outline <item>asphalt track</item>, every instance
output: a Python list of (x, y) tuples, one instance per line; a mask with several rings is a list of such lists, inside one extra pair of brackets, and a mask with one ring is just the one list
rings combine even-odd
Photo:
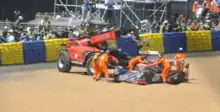
[[(220, 112), (220, 52), (208, 52), (204, 53), (192, 53), (188, 54), (188, 61), (190, 64), (190, 82), (186, 84), (174, 85), (157, 84), (153, 85), (141, 86), (133, 84), (123, 83), (118, 84), (103, 82), (105, 81), (96, 82), (91, 79), (91, 77), (79, 74), (85, 71), (83, 68), (74, 67), (71, 73), (64, 74), (57, 71), (55, 63), (38, 64), (28, 65), (2, 66), (0, 68), (0, 112), (105, 112), (142, 112), (140, 111), (156, 112)], [(173, 55), (169, 55), (168, 57), (173, 57)]]

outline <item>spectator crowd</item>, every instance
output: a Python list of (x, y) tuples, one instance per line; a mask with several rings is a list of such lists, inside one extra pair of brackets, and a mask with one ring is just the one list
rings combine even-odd
[(192, 31), (203, 30), (219, 30), (220, 28), (220, 15), (219, 8), (218, 4), (216, 0), (203, 0), (205, 1), (201, 4), (200, 5), (199, 0), (194, 0), (194, 3), (192, 8), (192, 12), (193, 12), (192, 16), (186, 15), (190, 17), (185, 17), (182, 15), (179, 16), (176, 14), (168, 20), (165, 20), (165, 21), (161, 23), (161, 22), (154, 21), (152, 24), (151, 28), (151, 32), (153, 33), (176, 32)]
[(32, 41), (37, 40), (52, 39), (53, 37), (49, 31), (50, 30), (48, 30), (50, 26), (50, 23), (46, 18), (42, 25), (39, 26), (41, 27), (35, 28), (27, 27), (23, 27), (20, 23), (20, 21), (24, 18), (21, 16), (19, 16), (17, 20), (13, 23), (9, 22), (11, 21), (6, 21), (2, 32), (0, 32), (0, 43), (16, 42), (21, 41)]
[[(202, 5), (204, 8), (200, 11), (198, 4), (199, 6), (199, 4), (197, 0), (195, 0), (192, 10), (193, 14), (193, 16), (188, 17), (188, 18), (183, 15), (180, 15), (176, 14), (171, 17), (170, 20), (166, 20), (162, 22), (155, 21), (151, 22), (149, 28), (148, 26), (142, 27), (143, 24), (140, 26), (137, 25), (136, 30), (140, 33), (144, 32), (142, 33), (155, 33), (176, 32), (192, 31), (205, 30), (220, 30), (220, 15), (218, 5), (216, 2), (216, 0), (212, 0), (212, 4), (210, 0), (205, 0), (203, 4)], [(58, 38), (67, 37), (71, 39), (82, 37), (86, 37), (92, 33), (90, 30), (95, 28), (90, 28), (90, 24), (86, 23), (81, 25), (82, 26), (78, 29), (74, 26), (68, 29), (64, 30), (56, 30), (52, 31), (52, 26), (48, 17), (47, 16), (42, 20), (41, 25), (35, 28), (27, 27), (25, 28), (20, 25), (20, 21), (23, 19), (20, 15), (16, 21), (12, 24), (6, 23), (4, 28), (2, 32), (0, 30), (0, 43), (16, 42), (21, 41), (27, 41), (44, 40)], [(146, 22), (148, 25), (150, 20)], [(125, 35), (129, 33), (128, 31)], [(151, 30), (146, 30), (146, 29), (150, 29)]]
[(207, 30), (219, 30), (220, 28), (220, 21), (218, 20), (213, 20), (213, 19), (209, 17), (209, 12), (206, 17), (203, 19), (190, 19), (192, 18), (187, 19), (182, 15), (180, 15), (178, 19), (176, 21), (172, 21), (166, 20), (162, 23), (154, 21), (152, 24), (151, 29), (152, 33), (157, 33), (174, 32), (181, 32), (190, 31)]

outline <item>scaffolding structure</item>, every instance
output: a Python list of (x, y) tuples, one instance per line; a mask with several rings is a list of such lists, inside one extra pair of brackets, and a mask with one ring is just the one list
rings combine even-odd
[(156, 20), (156, 13), (158, 12), (162, 12), (159, 20), (161, 22), (165, 16), (165, 20), (167, 17), (167, 6), (170, 1), (171, 0), (150, 0), (155, 3), (153, 3), (154, 5), (154, 9), (149, 9), (147, 10), (152, 11), (152, 15), (151, 13), (150, 18), (153, 17), (154, 20)]
[[(114, 10), (118, 12), (119, 13), (117, 16), (120, 20), (119, 24), (122, 26), (127, 22), (124, 21), (129, 21), (129, 22), (132, 26), (136, 26), (137, 25), (133, 22), (135, 21), (139, 23), (141, 22), (141, 20), (146, 19), (153, 18), (153, 20), (156, 20), (156, 17), (160, 16), (159, 22), (166, 18), (167, 10), (167, 4), (168, 4), (170, 0), (113, 0), (114, 4)], [(55, 15), (63, 11), (64, 11), (70, 15), (71, 17), (76, 16), (79, 12), (81, 8), (82, 2), (82, 0), (54, 0), (54, 12), (53, 14)], [(89, 18), (92, 19), (93, 17), (94, 16), (99, 17), (101, 18), (97, 18), (101, 21), (103, 21), (105, 15), (106, 9), (105, 10), (104, 0), (96, 0), (95, 9), (91, 15), (93, 15)], [(135, 8), (135, 3), (144, 4), (144, 6), (140, 8)], [(138, 15), (135, 13), (139, 11), (137, 10), (141, 10), (143, 13), (143, 15), (141, 19), (140, 19), (140, 15)], [(150, 4), (154, 6), (153, 8), (149, 8), (145, 6)], [(146, 13), (151, 16), (147, 16), (150, 18), (146, 18)], [(136, 11), (136, 12), (134, 11), (135, 9)]]
[[(80, 2), (77, 0), (54, 0), (54, 9), (53, 14), (54, 16), (58, 14), (57, 13), (59, 14), (64, 11), (68, 13), (70, 15), (74, 14), (74, 13), (72, 13), (74, 9), (75, 14), (78, 12), (78, 10), (77, 9), (81, 7), (82, 2)], [(65, 10), (60, 10), (63, 9)]]

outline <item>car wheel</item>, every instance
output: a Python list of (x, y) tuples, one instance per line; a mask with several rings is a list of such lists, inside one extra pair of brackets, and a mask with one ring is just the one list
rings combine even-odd
[(94, 74), (94, 70), (92, 66), (92, 60), (94, 56), (91, 56), (87, 59), (86, 64), (87, 73), (92, 76)]
[(173, 84), (178, 84), (182, 82), (184, 82), (184, 72), (180, 71), (175, 71), (171, 72), (171, 74), (169, 78), (170, 78), (170, 83)]
[(145, 79), (148, 84), (152, 84), (153, 82), (153, 73), (150, 69), (146, 69), (143, 73), (145, 77)]
[(68, 52), (63, 50), (63, 51), (60, 52), (57, 60), (57, 67), (60, 72), (70, 72), (71, 68), (71, 64), (70, 57)]

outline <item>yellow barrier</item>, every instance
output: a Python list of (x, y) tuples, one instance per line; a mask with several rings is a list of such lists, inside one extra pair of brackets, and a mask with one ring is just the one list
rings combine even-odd
[(187, 47), (187, 51), (189, 52), (198, 51), (207, 51), (212, 50), (212, 44), (211, 35), (211, 31), (193, 31), (191, 32), (186, 32)]
[(46, 61), (55, 61), (57, 59), (58, 53), (62, 48), (64, 48), (66, 47), (61, 45), (63, 44), (67, 44), (68, 43), (68, 39), (55, 39), (53, 40), (45, 40), (46, 52)]
[(117, 45), (116, 40), (108, 40), (107, 43), (109, 48), (117, 48)]
[(157, 33), (155, 34), (141, 34), (140, 36), (142, 40), (146, 40), (148, 38), (150, 46), (151, 47), (143, 46), (141, 50), (142, 51), (152, 50), (159, 51), (160, 53), (164, 53), (163, 38), (163, 34)]
[(23, 46), (21, 42), (15, 42), (17, 43), (12, 43), (0, 44), (1, 54), (1, 64), (9, 65), (14, 64), (20, 64), (24, 63), (23, 56)]

